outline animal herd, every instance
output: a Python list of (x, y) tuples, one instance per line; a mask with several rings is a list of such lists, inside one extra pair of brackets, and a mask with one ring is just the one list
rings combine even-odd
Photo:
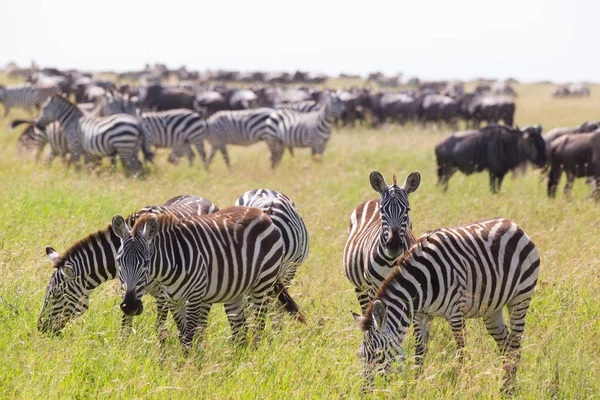
[[(146, 207), (127, 217), (115, 215), (110, 224), (78, 241), (61, 253), (48, 246), (46, 251), (53, 268), (38, 321), (38, 330), (43, 333), (57, 332), (65, 328), (68, 322), (88, 310), (90, 292), (108, 280), (119, 278), (121, 287), (122, 330), (131, 327), (133, 317), (143, 313), (142, 295), (149, 293), (158, 302), (156, 327), (160, 338), (164, 338), (165, 322), (169, 313), (173, 316), (185, 354), (194, 351), (193, 342), (203, 336), (212, 304), (223, 303), (231, 328), (233, 341), (242, 347), (248, 340), (247, 306), (254, 310), (254, 337), (260, 340), (270, 305), (274, 300), (302, 324), (310, 320), (288, 290), (309, 251), (309, 231), (291, 198), (275, 190), (257, 189), (242, 194), (232, 207), (221, 209), (207, 199), (188, 195), (175, 197), (160, 205)], [(534, 244), (520, 227), (510, 220), (498, 218), (475, 222), (464, 226), (429, 231), (416, 240), (413, 235), (408, 196), (420, 187), (421, 177), (418, 171), (409, 174), (400, 186), (395, 175), (389, 185), (381, 173), (372, 170), (369, 182), (379, 197), (359, 205), (351, 214), (342, 264), (344, 272), (355, 289), (361, 312), (352, 316), (364, 335), (359, 351), (368, 388), (376, 375), (389, 373), (392, 366), (404, 359), (402, 342), (409, 326), (414, 324), (417, 343), (415, 354), (417, 366), (422, 366), (429, 335), (429, 324), (435, 316), (443, 317), (449, 322), (455, 337), (459, 360), (464, 343), (465, 318), (481, 318), (504, 356), (505, 390), (513, 390), (526, 314), (539, 272), (539, 255)], [(509, 329), (504, 321), (502, 309), (508, 307), (510, 318)]]

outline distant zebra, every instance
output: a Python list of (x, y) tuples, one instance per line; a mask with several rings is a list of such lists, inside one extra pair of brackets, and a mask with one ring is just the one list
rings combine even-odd
[(22, 124), (27, 124), (27, 127), (19, 139), (19, 143), (28, 149), (32, 148), (36, 150), (36, 162), (38, 162), (45, 146), (49, 143), (50, 151), (46, 159), (46, 164), (50, 165), (55, 156), (59, 156), (65, 159), (68, 153), (68, 147), (65, 133), (60, 124), (56, 121), (49, 124), (42, 130), (35, 126), (35, 121), (19, 120), (14, 120), (11, 124), (11, 130)]
[[(516, 369), (520, 356), (520, 344), (528, 308), (538, 278), (540, 259), (535, 245), (521, 228), (507, 218), (487, 220), (460, 227), (440, 229), (424, 234), (410, 250), (399, 260), (398, 267), (388, 276), (379, 289), (374, 301), (362, 316), (352, 313), (364, 334), (360, 355), (363, 360), (366, 376), (372, 376), (373, 369), (386, 371), (396, 358), (403, 358), (402, 341), (410, 325), (414, 319), (417, 344), (415, 352), (417, 363), (421, 366), (429, 335), (428, 326), (434, 316), (441, 316), (449, 322), (459, 349), (464, 347), (465, 318), (482, 318), (487, 330), (496, 342), (501, 352), (510, 356), (505, 363), (505, 390), (512, 391)], [(505, 324), (502, 310), (505, 305), (510, 313), (510, 334)]]
[(108, 116), (116, 114), (128, 114), (136, 117), (137, 111), (134, 101), (133, 103), (128, 95), (125, 95), (115, 90), (106, 90), (104, 94), (98, 98), (96, 102), (97, 112), (96, 116)]
[(321, 108), (321, 104), (312, 100), (308, 100), (299, 102), (291, 103), (281, 103), (274, 106), (275, 109), (289, 110), (304, 113), (319, 111)]
[(11, 107), (17, 107), (26, 109), (32, 115), (32, 106), (39, 110), (40, 106), (48, 97), (57, 93), (58, 91), (58, 87), (39, 87), (28, 84), (20, 84), (18, 85), (0, 86), (0, 102), (4, 104), (5, 112), (4, 116), (6, 119)]
[(112, 156), (118, 155), (127, 169), (131, 172), (139, 171), (142, 166), (137, 155), (141, 147), (147, 160), (152, 160), (153, 155), (148, 145), (135, 117), (124, 114), (118, 114), (107, 117), (92, 117), (84, 116), (82, 111), (67, 99), (61, 96), (56, 95), (48, 99), (41, 111), (37, 121), (38, 128), (42, 129), (51, 122), (56, 121), (64, 128), (72, 162), (79, 168), (78, 164), (81, 156), (85, 153), (86, 159), (95, 157)]
[(171, 312), (187, 322), (178, 326), (182, 343), (187, 350), (198, 331), (203, 331), (206, 326), (208, 314), (213, 303), (223, 303), (232, 329), (234, 339), (243, 343), (245, 336), (244, 299), (249, 295), (257, 315), (258, 333), (262, 331), (269, 295), (278, 278), (283, 252), (283, 243), (280, 233), (267, 214), (255, 208), (241, 207), (232, 207), (212, 214), (192, 219), (176, 219), (169, 215), (144, 216), (139, 219), (130, 231), (120, 216), (113, 217), (113, 230), (123, 240), (118, 257), (120, 266), (119, 275), (124, 292), (121, 310), (128, 315), (138, 315), (141, 311), (141, 298), (148, 279), (156, 280), (165, 290)]
[(209, 167), (218, 149), (221, 152), (226, 163), (230, 169), (230, 163), (226, 145), (232, 145), (248, 146), (261, 141), (265, 141), (269, 147), (271, 154), (271, 164), (272, 168), (276, 167), (280, 160), (283, 152), (283, 146), (280, 138), (277, 132), (277, 126), (273, 123), (272, 114), (276, 111), (268, 108), (259, 108), (259, 109), (232, 111), (220, 111), (212, 115), (207, 121), (207, 140), (211, 146), (211, 151), (206, 162), (206, 167)]
[(284, 145), (293, 153), (293, 148), (298, 147), (302, 148), (311, 147), (313, 157), (324, 153), (327, 143), (331, 137), (331, 128), (336, 119), (339, 118), (344, 110), (344, 103), (340, 98), (333, 94), (325, 94), (322, 107), (317, 111), (305, 113), (287, 109), (278, 109), (273, 116), (273, 124), (277, 126), (279, 136)]
[(280, 231), (283, 241), (283, 249), (284, 253), (282, 261), (279, 282), (281, 282), (285, 288), (289, 287), (296, 274), (297, 269), (307, 257), (309, 249), (309, 240), (307, 228), (303, 220), (296, 209), (294, 202), (284, 194), (273, 190), (263, 189), (257, 189), (246, 192), (236, 201), (235, 205), (239, 206), (256, 207), (269, 215), (275, 225)]
[(199, 114), (193, 111), (185, 109), (176, 109), (167, 111), (143, 113), (139, 118), (140, 124), (149, 144), (159, 148), (172, 148), (173, 150), (169, 158), (169, 162), (177, 162), (183, 153), (187, 154), (190, 165), (192, 165), (195, 156), (190, 147), (191, 145), (195, 146), (202, 159), (203, 163), (207, 162), (204, 147), (204, 139), (206, 135), (207, 128), (206, 123)]
[[(88, 308), (88, 301), (90, 292), (106, 281), (111, 280), (117, 277), (118, 269), (116, 258), (121, 241), (119, 237), (115, 235), (110, 226), (91, 234), (83, 239), (76, 242), (60, 256), (52, 247), (46, 247), (46, 252), (53, 264), (54, 271), (47, 286), (44, 302), (38, 320), (38, 328), (40, 332), (55, 332), (61, 330), (71, 319), (84, 313)], [(130, 226), (142, 215), (149, 213), (157, 214), (169, 212), (178, 217), (192, 217), (218, 211), (218, 207), (209, 200), (193, 196), (179, 196), (169, 200), (160, 206), (151, 206), (143, 208), (127, 218), (127, 222)], [(149, 282), (146, 291), (156, 298), (157, 306), (157, 328), (161, 329), (166, 319), (168, 311), (166, 305), (163, 291), (153, 282)], [(132, 317), (123, 315), (121, 327), (125, 328), (132, 325)]]
[(347, 241), (344, 248), (343, 263), (345, 273), (347, 277), (354, 286), (359, 303), (363, 312), (373, 298), (379, 286), (391, 271), (397, 260), (414, 242), (414, 237), (412, 233), (412, 223), (409, 216), (410, 209), (407, 195), (417, 190), (420, 184), (420, 173), (416, 171), (410, 174), (401, 187), (397, 186), (396, 177), (393, 177), (393, 184), (388, 187), (382, 175), (376, 171), (372, 171), (370, 175), (370, 182), (374, 190), (380, 193), (381, 199), (368, 201), (358, 206), (351, 214)]

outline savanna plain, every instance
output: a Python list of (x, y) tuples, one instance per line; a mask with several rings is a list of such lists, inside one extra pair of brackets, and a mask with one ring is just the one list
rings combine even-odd
[[(451, 131), (446, 128), (388, 125), (375, 129), (367, 127), (336, 128), (321, 163), (312, 161), (308, 150), (297, 150), (295, 159), (286, 154), (279, 168), (270, 170), (266, 144), (230, 149), (231, 171), (218, 155), (209, 173), (198, 162), (193, 166), (167, 164), (167, 153), (161, 150), (144, 178), (126, 178), (120, 169), (111, 172), (109, 165), (91, 172), (68, 170), (56, 159), (50, 168), (17, 151), (18, 131), (8, 131), (10, 120), (29, 115), (14, 108), (7, 119), (0, 119), (0, 377), (0, 398), (206, 398), (215, 399), (294, 398), (499, 398), (502, 379), (501, 358), (480, 320), (467, 321), (467, 353), (461, 367), (455, 359), (455, 344), (446, 321), (435, 319), (423, 373), (415, 379), (412, 334), (405, 339), (406, 365), (370, 393), (362, 394), (361, 363), (357, 354), (362, 337), (349, 312), (360, 310), (352, 287), (342, 272), (342, 255), (350, 213), (361, 202), (379, 196), (369, 185), (369, 171), (379, 170), (389, 183), (395, 173), (401, 183), (412, 170), (422, 172), (421, 187), (409, 197), (415, 235), (440, 227), (460, 225), (489, 217), (507, 217), (521, 225), (538, 247), (541, 257), (540, 278), (527, 318), (515, 394), (516, 398), (600, 398), (600, 205), (589, 198), (590, 188), (580, 179), (576, 183), (570, 200), (560, 194), (553, 200), (546, 197), (546, 181), (540, 179), (540, 171), (529, 168), (524, 175), (506, 177), (500, 195), (490, 195), (487, 173), (466, 177), (457, 172), (445, 194), (436, 186), (434, 144)], [(119, 281), (104, 284), (91, 294), (89, 311), (69, 324), (60, 335), (40, 335), (35, 325), (53, 267), (43, 250), (47, 244), (61, 252), (85, 235), (108, 226), (114, 214), (125, 215), (147, 205), (160, 204), (172, 197), (185, 194), (204, 196), (223, 208), (231, 206), (244, 191), (261, 187), (278, 190), (290, 196), (304, 219), (310, 235), (310, 251), (290, 290), (308, 319), (305, 325), (274, 310), (261, 343), (241, 350), (231, 343), (229, 327), (222, 306), (213, 307), (205, 339), (186, 358), (178, 341), (174, 324), (169, 320), (169, 336), (161, 347), (154, 326), (156, 311), (152, 298), (144, 297), (145, 312), (134, 320), (134, 330), (126, 339), (120, 335)], [(518, 93), (516, 119), (517, 125), (541, 124), (545, 131), (558, 126), (572, 126), (600, 116), (600, 87), (592, 87), (591, 97), (578, 99), (552, 99), (549, 85), (515, 85)], [(349, 82), (329, 81), (327, 87), (344, 86)]]

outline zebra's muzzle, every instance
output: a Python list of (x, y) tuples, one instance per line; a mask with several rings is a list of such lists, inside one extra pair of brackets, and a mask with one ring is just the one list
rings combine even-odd
[(390, 256), (394, 257), (400, 254), (403, 249), (403, 239), (401, 233), (401, 231), (398, 227), (397, 229), (389, 228), (388, 239), (386, 243), (386, 248)]
[(143, 305), (141, 300), (137, 299), (135, 291), (127, 291), (120, 305), (120, 308), (123, 313), (129, 316), (135, 316), (140, 315), (143, 311)]

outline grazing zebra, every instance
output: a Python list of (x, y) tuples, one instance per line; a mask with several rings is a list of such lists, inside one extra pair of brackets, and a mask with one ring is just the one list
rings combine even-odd
[(341, 99), (337, 96), (333, 94), (325, 94), (322, 107), (317, 111), (305, 113), (287, 109), (278, 109), (273, 116), (273, 124), (277, 126), (280, 138), (283, 143), (290, 151), (293, 155), (293, 148), (298, 147), (302, 148), (311, 147), (313, 157), (320, 156), (324, 153), (327, 143), (331, 137), (331, 128), (336, 118), (339, 118), (344, 110), (344, 105)]
[(321, 104), (312, 100), (308, 100), (304, 101), (291, 103), (281, 103), (274, 106), (275, 109), (289, 110), (301, 113), (305, 113), (319, 111), (321, 108)]
[(58, 121), (65, 131), (68, 147), (71, 154), (71, 160), (77, 167), (81, 156), (85, 151), (86, 158), (118, 155), (129, 171), (134, 172), (139, 171), (142, 165), (138, 158), (140, 145), (147, 160), (151, 160), (153, 155), (148, 145), (135, 117), (124, 114), (119, 114), (107, 117), (92, 117), (84, 116), (82, 111), (78, 107), (62, 96), (54, 95), (47, 100), (42, 109), (37, 121), (38, 128), (42, 129), (52, 121)]
[(174, 150), (169, 157), (169, 162), (177, 162), (182, 152), (187, 154), (190, 165), (192, 165), (195, 156), (189, 145), (194, 145), (202, 159), (203, 163), (207, 162), (204, 147), (204, 140), (206, 133), (206, 123), (199, 114), (191, 110), (183, 109), (176, 109), (167, 111), (143, 113), (139, 119), (142, 130), (147, 137), (148, 143), (160, 148), (171, 148)]
[(48, 97), (58, 93), (58, 87), (39, 87), (28, 84), (21, 84), (19, 85), (4, 86), (0, 85), (0, 102), (4, 103), (5, 111), (4, 117), (6, 118), (9, 112), (11, 107), (17, 107), (24, 108), (31, 114), (34, 106), (39, 110), (40, 106)]
[[(297, 269), (304, 261), (308, 255), (309, 247), (309, 241), (308, 232), (305, 224), (298, 212), (294, 203), (289, 197), (282, 193), (273, 190), (263, 189), (257, 189), (246, 192), (236, 201), (235, 206), (241, 206), (254, 207), (259, 209), (268, 214), (280, 232), (283, 240), (283, 247), (284, 253), (281, 264), (280, 276), (278, 280), (285, 288), (289, 287), (296, 274)], [(281, 303), (286, 303), (285, 299), (280, 299)]]
[[(60, 256), (52, 247), (47, 247), (46, 252), (53, 264), (54, 270), (47, 287), (43, 304), (38, 321), (38, 328), (40, 332), (55, 332), (61, 330), (67, 322), (86, 311), (88, 307), (88, 300), (90, 292), (103, 283), (117, 277), (118, 269), (116, 258), (118, 249), (121, 242), (119, 237), (115, 235), (110, 226), (96, 232), (76, 242)], [(142, 215), (146, 213), (162, 213), (169, 212), (178, 217), (190, 217), (211, 213), (219, 209), (209, 200), (193, 196), (178, 196), (167, 201), (161, 206), (151, 206), (143, 208), (127, 218), (127, 223), (132, 224)], [(167, 310), (163, 291), (153, 282), (149, 282), (147, 290), (157, 300), (157, 327), (160, 328), (166, 320)], [(121, 328), (131, 326), (132, 316), (123, 316)]]
[(354, 286), (357, 297), (363, 313), (373, 298), (377, 289), (390, 272), (398, 259), (413, 243), (412, 225), (409, 215), (408, 195), (416, 190), (420, 183), (420, 173), (416, 171), (410, 174), (401, 187), (397, 186), (396, 177), (393, 177), (393, 183), (389, 188), (380, 172), (372, 171), (370, 175), (370, 182), (374, 190), (380, 193), (381, 199), (368, 201), (358, 206), (351, 214), (347, 240), (344, 250), (343, 263), (346, 276)]
[(130, 231), (120, 215), (113, 218), (113, 230), (123, 240), (117, 257), (120, 265), (119, 276), (124, 293), (121, 309), (126, 315), (138, 315), (143, 308), (140, 300), (148, 279), (158, 282), (165, 290), (171, 312), (186, 323), (178, 325), (181, 341), (185, 349), (189, 348), (196, 333), (204, 331), (208, 314), (213, 303), (223, 303), (231, 326), (234, 339), (243, 343), (245, 335), (244, 299), (249, 296), (257, 315), (258, 333), (262, 331), (269, 295), (278, 278), (283, 251), (283, 243), (280, 233), (267, 214), (255, 208), (243, 207), (231, 207), (215, 213), (192, 219), (175, 219), (171, 215), (141, 216)]
[(36, 163), (40, 158), (46, 144), (50, 145), (50, 152), (46, 159), (46, 164), (50, 165), (54, 157), (59, 156), (66, 158), (68, 151), (68, 147), (65, 133), (58, 122), (53, 122), (47, 125), (43, 130), (35, 126), (35, 121), (19, 120), (14, 120), (11, 124), (11, 130), (22, 124), (27, 124), (27, 127), (19, 139), (19, 143), (28, 149), (32, 148), (36, 150)]
[(259, 109), (232, 111), (220, 111), (212, 115), (207, 121), (207, 134), (206, 138), (211, 146), (211, 151), (206, 162), (206, 167), (209, 167), (218, 149), (221, 152), (226, 163), (230, 169), (230, 162), (226, 147), (228, 144), (246, 146), (251, 145), (260, 141), (264, 141), (268, 144), (271, 154), (271, 160), (272, 168), (276, 167), (280, 160), (283, 152), (283, 146), (280, 138), (277, 132), (277, 128), (273, 123), (272, 116), (275, 110), (267, 108), (259, 108)]
[[(538, 276), (540, 260), (536, 246), (517, 224), (507, 219), (500, 218), (483, 221), (460, 227), (440, 229), (424, 234), (399, 261), (398, 266), (386, 279), (378, 290), (375, 300), (362, 316), (352, 314), (364, 333), (360, 356), (364, 359), (366, 376), (372, 375), (373, 369), (386, 371), (395, 358), (403, 356), (401, 344), (410, 324), (414, 319), (417, 344), (415, 351), (417, 364), (421, 366), (429, 335), (428, 326), (434, 316), (441, 316), (449, 322), (459, 349), (464, 347), (465, 318), (482, 318), (489, 334), (493, 337), (502, 353), (509, 356), (505, 365), (505, 389), (511, 390), (520, 356), (519, 351), (526, 315)], [(502, 310), (505, 305), (510, 313), (510, 334), (505, 324)]]

